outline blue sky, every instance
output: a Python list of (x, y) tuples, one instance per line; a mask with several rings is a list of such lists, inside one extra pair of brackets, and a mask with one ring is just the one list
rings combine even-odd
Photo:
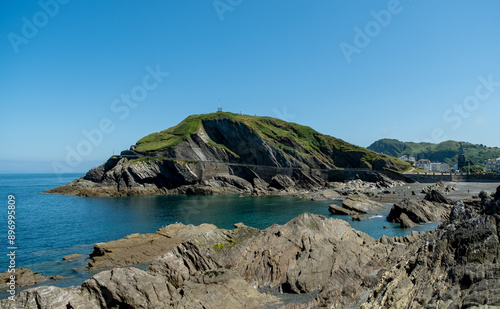
[[(219, 98), (224, 111), (276, 117), (310, 126), (318, 131), (364, 147), (381, 138), (394, 138), (405, 141), (439, 141), (451, 139), (500, 147), (498, 115), (500, 111), (500, 1), (426, 1), (422, 0), (380, 1), (287, 1), (251, 0), (181, 1), (77, 1), (59, 0), (23, 1), (5, 0), (0, 5), (0, 65), (1, 131), (0, 172), (30, 171), (51, 172), (53, 162), (64, 163), (68, 171), (81, 172), (130, 146), (143, 136), (173, 126), (189, 115), (217, 111)], [(80, 157), (67, 164), (68, 156), (74, 150)], [(23, 161), (39, 161), (24, 166)]]

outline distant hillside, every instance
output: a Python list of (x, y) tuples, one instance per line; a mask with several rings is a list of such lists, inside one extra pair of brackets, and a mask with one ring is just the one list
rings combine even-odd
[(460, 145), (462, 144), (466, 157), (471, 159), (474, 164), (484, 166), (488, 159), (500, 157), (500, 148), (494, 147), (487, 147), (483, 145), (472, 144), (467, 142), (447, 141), (437, 144), (425, 143), (402, 142), (395, 139), (382, 139), (375, 142), (368, 147), (368, 149), (382, 154), (386, 154), (394, 157), (398, 157), (402, 155), (413, 155), (417, 160), (425, 158), (430, 160), (433, 162), (442, 162), (447, 163), (451, 166), (457, 163)]

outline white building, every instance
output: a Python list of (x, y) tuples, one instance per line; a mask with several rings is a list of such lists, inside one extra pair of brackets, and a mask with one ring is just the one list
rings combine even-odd
[(437, 162), (433, 163), (429, 160), (427, 159), (421, 159), (417, 161), (417, 167), (421, 169), (433, 172), (450, 172), (450, 168), (448, 164), (446, 163)]
[(430, 164), (431, 164), (430, 160), (426, 159), (421, 159), (417, 161), (417, 167), (424, 170), (430, 171)]
[(488, 171), (492, 171), (497, 172), (500, 170), (500, 158), (496, 158), (498, 159), (488, 159), (486, 164), (486, 168), (484, 168)]
[(406, 162), (415, 163), (416, 161), (415, 157), (414, 157), (410, 155), (402, 155), (404, 156), (400, 156), (399, 159), (404, 161)]
[(430, 163), (430, 171), (435, 172), (450, 172), (450, 168), (448, 164), (446, 163)]

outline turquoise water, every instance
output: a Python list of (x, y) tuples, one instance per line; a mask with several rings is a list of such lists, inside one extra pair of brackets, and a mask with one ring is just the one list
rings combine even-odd
[[(386, 213), (366, 221), (354, 222), (347, 217), (329, 215), (328, 206), (333, 201), (314, 201), (289, 197), (239, 197), (235, 195), (211, 196), (186, 196), (182, 195), (125, 197), (113, 198), (86, 198), (46, 194), (42, 191), (67, 183), (81, 176), (77, 174), (65, 175), (61, 180), (52, 174), (21, 174), (17, 175), (0, 175), (0, 208), (1, 219), (0, 230), (0, 253), (0, 272), (7, 270), (9, 260), (7, 256), (7, 200), (9, 193), (16, 196), (16, 267), (26, 267), (46, 275), (59, 275), (71, 277), (73, 281), (61, 282), (57, 285), (79, 284), (91, 275), (80, 267), (86, 264), (84, 260), (70, 262), (61, 260), (63, 256), (75, 253), (87, 255), (92, 252), (94, 243), (118, 239), (133, 233), (152, 233), (161, 227), (177, 222), (188, 224), (212, 223), (221, 228), (232, 229), (234, 223), (242, 222), (249, 226), (263, 229), (275, 223), (284, 224), (301, 213), (307, 212), (345, 219), (354, 227), (376, 238), (381, 237), (384, 233), (388, 236), (403, 236), (410, 233), (411, 229), (401, 229), (385, 220)], [(435, 224), (418, 226), (414, 230), (424, 230), (435, 227)]]

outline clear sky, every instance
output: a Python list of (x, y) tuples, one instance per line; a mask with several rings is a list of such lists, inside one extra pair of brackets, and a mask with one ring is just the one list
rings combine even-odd
[[(381, 138), (394, 138), (404, 141), (439, 141), (451, 139), (499, 147), (500, 83), (500, 1), (426, 1), (422, 0), (346, 1), (280, 1), (274, 0), (158, 1), (78, 1), (58, 0), (24, 1), (6, 0), (0, 3), (0, 146), (0, 172), (23, 171), (50, 171), (53, 162), (61, 162), (69, 170), (79, 172), (128, 148), (143, 136), (173, 126), (189, 115), (216, 112), (219, 102), (224, 111), (270, 116), (310, 126), (318, 131), (364, 147)], [(23, 161), (41, 161), (25, 165)]]

